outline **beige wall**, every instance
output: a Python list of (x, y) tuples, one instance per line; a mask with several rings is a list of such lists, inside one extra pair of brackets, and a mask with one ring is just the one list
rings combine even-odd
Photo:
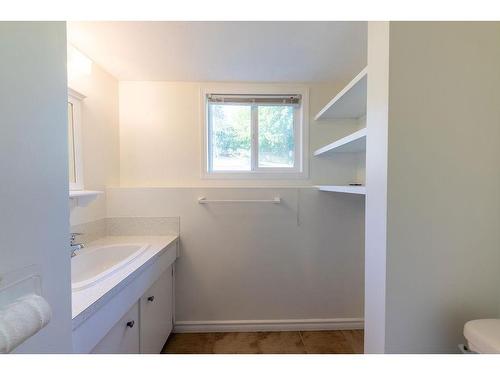
[[(82, 140), (85, 189), (104, 191), (109, 186), (117, 186), (119, 182), (120, 165), (118, 107), (118, 81), (93, 62), (91, 76), (82, 75), (74, 77), (68, 82), (68, 86), (86, 96), (82, 103)], [(87, 207), (82, 208), (78, 207), (73, 209), (71, 213), (71, 224), (74, 225), (106, 217), (106, 196), (101, 196)]]
[[(200, 112), (200, 89), (205, 83), (165, 82), (120, 82), (120, 185), (130, 187), (166, 186), (301, 186), (314, 184), (346, 184), (357, 179), (357, 167), (364, 169), (364, 160), (355, 155), (338, 155), (319, 158), (310, 158), (310, 178), (291, 180), (201, 180), (202, 123)], [(314, 116), (342, 86), (322, 85), (307, 85), (310, 90), (310, 117), (309, 121), (310, 153), (315, 149), (351, 132), (360, 126), (356, 121), (316, 122), (312, 120)], [(246, 84), (237, 84), (250, 88), (256, 85)], [(209, 86), (222, 86), (210, 82)], [(276, 84), (266, 86), (276, 87)]]
[(500, 250), (500, 23), (452, 22), (396, 22), (390, 24), (387, 229), (386, 352), (413, 353), (457, 352), (457, 344), (464, 342), (462, 332), (465, 321), (481, 318), (499, 318)]

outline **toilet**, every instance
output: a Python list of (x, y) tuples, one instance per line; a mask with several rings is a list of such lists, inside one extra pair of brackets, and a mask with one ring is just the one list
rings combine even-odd
[(464, 335), (467, 341), (467, 348), (469, 352), (481, 353), (482, 354), (496, 354), (500, 353), (500, 319), (480, 319), (467, 322), (464, 327)]

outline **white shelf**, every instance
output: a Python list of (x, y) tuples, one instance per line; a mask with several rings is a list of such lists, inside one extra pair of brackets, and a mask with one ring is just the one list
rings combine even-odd
[(364, 186), (346, 186), (326, 185), (319, 185), (321, 186), (316, 186), (320, 191), (331, 192), (335, 192), (346, 193), (364, 195), (366, 194), (366, 187)]
[(75, 198), (83, 197), (96, 196), (104, 193), (101, 191), (81, 190), (71, 190), (70, 189), (69, 194), (70, 199)]
[(315, 116), (315, 120), (344, 118), (358, 118), (366, 114), (367, 90), (367, 75), (368, 67), (366, 67), (350, 82)]
[(314, 156), (318, 156), (328, 152), (360, 152), (366, 150), (366, 127), (327, 145), (318, 149), (314, 152)]
[(69, 193), (69, 199), (73, 202), (72, 205), (77, 206), (81, 206), (83, 207), (88, 205), (100, 195), (104, 193), (102, 191), (80, 190), (70, 190)]

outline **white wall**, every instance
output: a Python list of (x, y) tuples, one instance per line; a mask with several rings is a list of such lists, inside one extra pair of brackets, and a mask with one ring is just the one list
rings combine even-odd
[[(500, 254), (500, 99), (500, 23), (448, 23), (390, 22), (390, 35), (385, 31), (379, 34), (383, 45), (389, 44), (389, 115), (386, 127), (387, 138), (369, 139), (368, 156), (372, 147), (388, 144), (386, 283), (385, 326), (385, 351), (391, 353), (457, 353), (457, 344), (464, 342), (462, 334), (464, 322), (473, 319), (499, 317)], [(384, 172), (385, 164), (368, 162), (367, 242), (373, 229), (379, 228), (370, 210), (375, 207), (370, 175)], [(384, 99), (384, 83), (380, 81), (380, 100)], [(383, 80), (387, 72), (380, 68), (378, 80)], [(380, 190), (375, 197), (384, 200)], [(373, 126), (368, 113), (368, 127)]]
[[(119, 98), (120, 102), (120, 185), (129, 187), (164, 186), (306, 186), (313, 183), (324, 184), (328, 183), (345, 184), (357, 179), (356, 169), (365, 167), (355, 155), (337, 155), (310, 159), (310, 178), (297, 180), (231, 180), (201, 180), (201, 138), (202, 132), (200, 96), (201, 87), (208, 83), (182, 82), (120, 82)], [(307, 85), (310, 89), (310, 154), (315, 149), (347, 134), (361, 126), (356, 121), (316, 122), (312, 120), (321, 107), (329, 101), (342, 85), (316, 85)], [(238, 85), (250, 88), (255, 85), (244, 83)], [(209, 83), (210, 86), (224, 86), (224, 84)], [(268, 85), (275, 88), (278, 84)], [(288, 87), (283, 84), (279, 87)]]
[(369, 68), (367, 94), (367, 141), (366, 164), (367, 193), (366, 197), (365, 260), (365, 353), (383, 353), (385, 349), (386, 255), (387, 207), (387, 138), (388, 128), (389, 48), (389, 22), (368, 22), (368, 64)]
[[(92, 190), (105, 191), (107, 186), (117, 186), (119, 182), (120, 164), (118, 106), (118, 81), (98, 65), (93, 62), (91, 75), (77, 74), (71, 74), (67, 86), (87, 96), (82, 102), (82, 138), (84, 181), (85, 189)], [(78, 207), (71, 210), (71, 225), (75, 225), (104, 218), (106, 211), (106, 198), (105, 194), (85, 208)]]
[[(321, 319), (320, 328), (336, 326), (353, 327), (343, 319), (355, 318), (359, 324), (363, 317), (364, 198), (356, 195), (322, 193), (313, 188), (110, 188), (108, 192), (108, 217), (135, 216), (180, 216), (181, 238), (181, 255), (176, 264), (176, 322), (184, 326), (201, 321), (209, 325), (217, 321), (294, 320)], [(196, 201), (201, 195), (211, 199), (269, 199), (275, 196), (283, 197), (282, 204), (247, 204), (201, 205)]]
[[(357, 167), (364, 168), (364, 163), (358, 155), (338, 155), (310, 159), (310, 178), (303, 180), (201, 180), (201, 143), (200, 88), (208, 83), (184, 82), (120, 82), (120, 188), (108, 190), (108, 216), (180, 216), (182, 253), (176, 267), (177, 289), (177, 321), (190, 323), (197, 322), (299, 319), (339, 319), (363, 317), (364, 197), (325, 193), (310, 188), (293, 188), (297, 186), (310, 186), (314, 183), (346, 184), (357, 178)], [(310, 85), (310, 154), (315, 149), (347, 134), (363, 125), (354, 120), (315, 122), (311, 118), (344, 86), (342, 82), (337, 85)], [(211, 198), (229, 199), (233, 197), (268, 199), (276, 194), (284, 198), (283, 205), (231, 205), (223, 207), (198, 205), (197, 198), (204, 195)], [(257, 85), (245, 83), (246, 88)]]
[(18, 270), (29, 265), (35, 265), (40, 268), (42, 276), (42, 293), (52, 307), (53, 315), (50, 324), (19, 347), (16, 352), (44, 353), (71, 352), (71, 316), (70, 261), (68, 246), (68, 182), (67, 127), (66, 38), (64, 22), (0, 22), (0, 46), (1, 64), (0, 75), (0, 173), (2, 180), (0, 187), (0, 284), (2, 274)]

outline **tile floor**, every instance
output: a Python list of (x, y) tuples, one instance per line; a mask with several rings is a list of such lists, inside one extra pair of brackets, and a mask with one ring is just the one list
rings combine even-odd
[(363, 354), (363, 330), (344, 330), (342, 331), (316, 331), (272, 332), (238, 332), (216, 333), (172, 333), (162, 350), (162, 354)]

